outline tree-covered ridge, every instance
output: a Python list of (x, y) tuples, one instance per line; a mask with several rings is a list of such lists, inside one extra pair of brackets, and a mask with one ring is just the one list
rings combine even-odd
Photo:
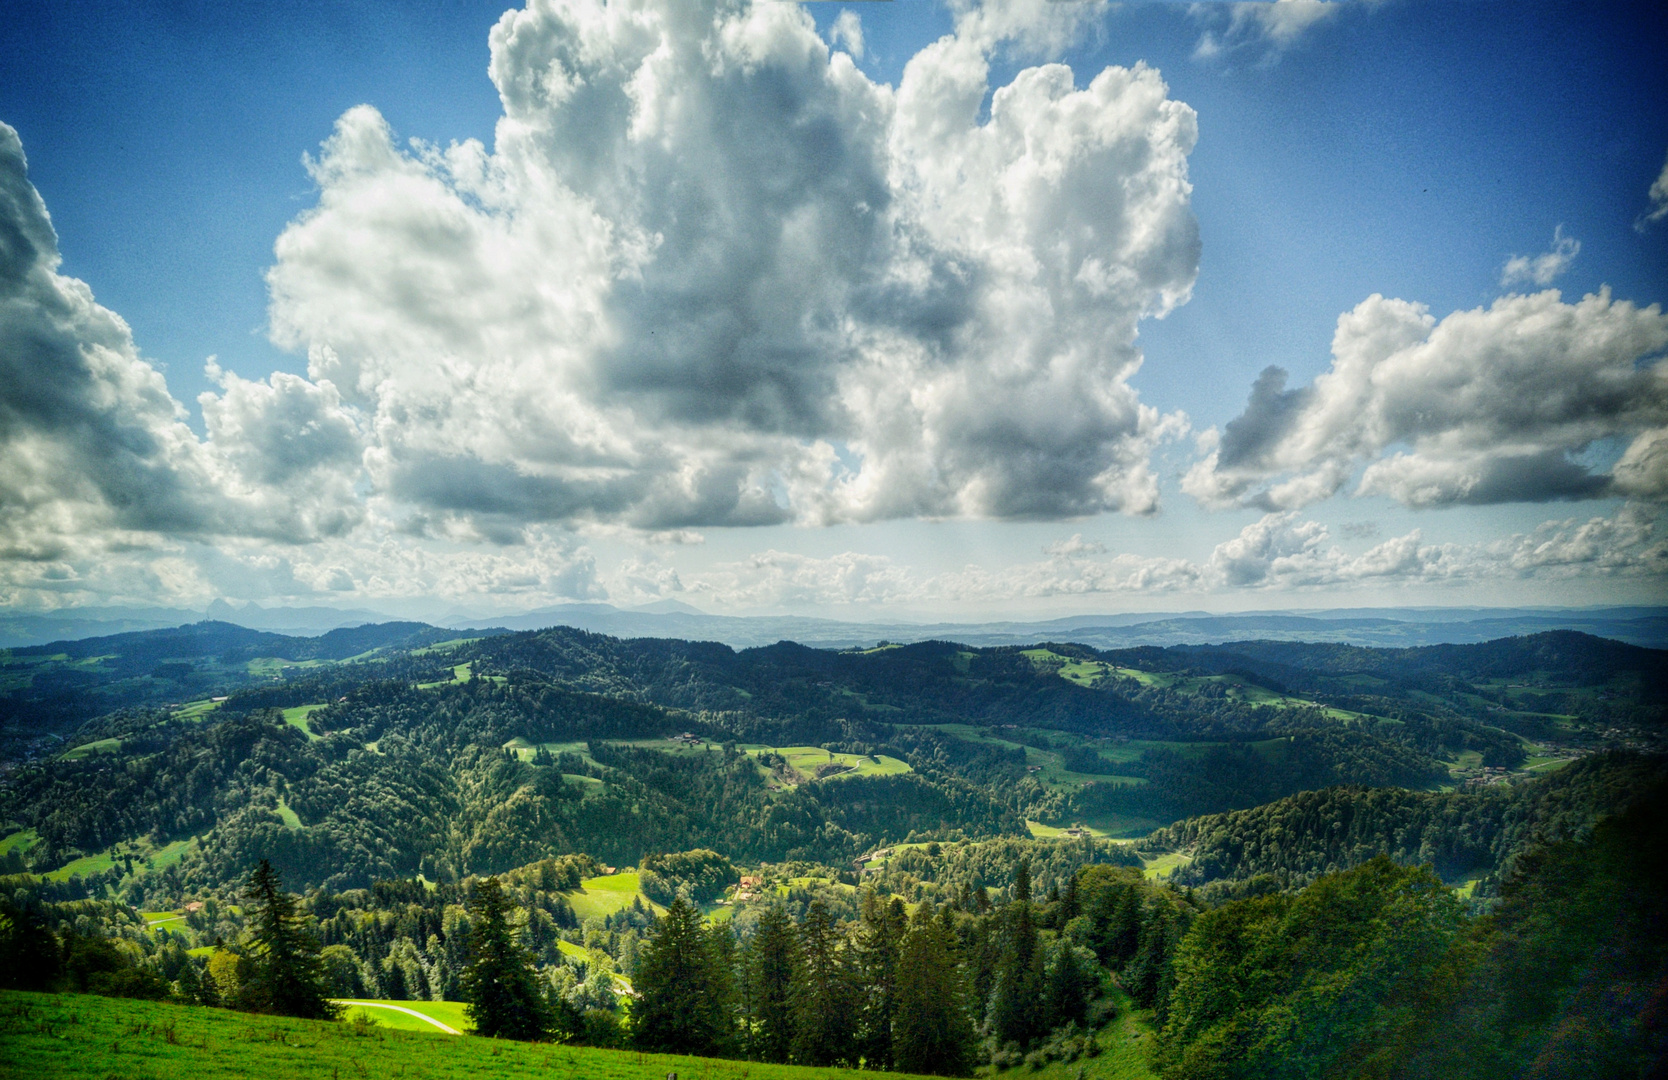
[(1668, 830), (1660, 816), (1660, 786), (1655, 801), (1599, 823), (1590, 836), (1531, 848), (1512, 870), (1494, 915), (1468, 919), (1459, 903), (1427, 870), (1398, 866), (1381, 855), (1354, 869), (1320, 878), (1301, 892), (1234, 900), (1201, 914), (1175, 953), (1173, 1006), (1161, 1035), (1158, 1063), (1167, 1080), (1321, 1076), (1374, 1078), (1641, 1077), (1660, 1075), (1668, 1040), (1659, 1016), (1663, 979), (1668, 976)]
[[(1473, 772), (1522, 765), (1528, 752), (1520, 736), (1486, 722), (1488, 696), (1527, 694), (1520, 684), (1434, 692), (1418, 679), (1532, 670), (1536, 693), (1580, 693), (1619, 709), (1646, 680), (1638, 665), (1658, 654), (1568, 634), (1421, 652), (1404, 686), (1366, 671), (1392, 668), (1398, 651), (1262, 644), (1101, 652), (1072, 645), (979, 649), (944, 643), (834, 652), (784, 644), (740, 652), (708, 643), (618, 640), (567, 629), (432, 643), (430, 631), (399, 625), (340, 633), (309, 646), (321, 655), (374, 645), (374, 661), (279, 669), (199, 710), (124, 709), (83, 725), (71, 753), (24, 763), (0, 781), (0, 818), (30, 838), (3, 856), (12, 869), (78, 867), (91, 893), (172, 896), (237, 880), (265, 857), (293, 883), (341, 889), (421, 872), (433, 881), (501, 871), (552, 855), (580, 851), (631, 865), (647, 854), (707, 848), (741, 862), (796, 860), (842, 864), (899, 840), (1020, 837), (1029, 821), (1096, 824), (1126, 836), (1194, 815), (1256, 807), (1293, 793), (1342, 785), (1419, 789), (1443, 787), (1462, 758)], [(797, 746), (894, 765), (886, 775), (818, 777), (782, 766), (769, 748)], [(1564, 758), (1608, 739), (1574, 714), (1534, 721), (1558, 727)], [(213, 626), (185, 634), (126, 635), (121, 647), (177, 649), (180, 641), (217, 642)], [(1573, 685), (1582, 664), (1605, 676), (1600, 691)], [(212, 646), (230, 656), (241, 631)], [(145, 868), (150, 855), (167, 851), (170, 864)], [(1448, 842), (1456, 853), (1476, 847), (1464, 838)]]
[(1288, 888), (1384, 855), (1403, 865), (1432, 865), (1446, 880), (1474, 879), (1486, 895), (1510, 872), (1514, 855), (1534, 844), (1585, 836), (1600, 818), (1661, 794), (1668, 781), (1668, 765), (1662, 758), (1614, 753), (1590, 756), (1537, 781), (1454, 792), (1422, 792), (1393, 788), (1340, 787), (1300, 793), (1247, 810), (1191, 818), (1156, 832), (1139, 844), (1146, 850), (1185, 850), (1191, 861), (1173, 873), (1177, 883), (1243, 882), (1267, 876), (1265, 887)]
[(155, 709), (227, 695), (246, 688), (274, 689), (274, 681), (320, 681), (320, 676), (347, 666), (347, 677), (330, 680), (337, 693), (310, 701), (329, 700), (369, 677), (419, 677), (440, 667), (438, 657), (426, 651), (433, 645), (458, 638), (458, 633), (418, 623), (399, 622), (338, 629), (316, 637), (299, 637), (254, 630), (222, 622), (208, 621), (176, 628), (136, 632), (0, 650), (0, 759), (22, 757), (45, 746), (43, 738), (70, 739), (76, 725), (114, 710)]

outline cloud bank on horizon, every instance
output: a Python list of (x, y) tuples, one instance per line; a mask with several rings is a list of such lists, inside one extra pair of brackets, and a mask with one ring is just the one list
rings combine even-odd
[[(307, 356), (307, 372), (249, 381), (210, 362), (200, 436), (126, 326), (83, 282), (61, 275), (57, 239), (14, 130), (0, 124), (0, 602), (17, 605), (319, 595), (650, 599), (675, 593), (733, 607), (1316, 588), (1369, 581), (1425, 583), (1590, 575), (1664, 581), (1668, 549), (1660, 528), (1668, 481), (1668, 315), (1600, 291), (1574, 301), (1547, 287), (1437, 319), (1420, 303), (1374, 295), (1339, 317), (1330, 370), (1294, 390), (1280, 367), (1264, 370), (1238, 419), (1200, 433), (1180, 490), (1210, 509), (1255, 508), (1265, 515), (1198, 559), (1115, 554), (1073, 538), (1026, 565), (923, 572), (878, 555), (768, 552), (683, 576), (649, 552), (600, 568), (592, 544), (626, 536), (645, 551), (720, 528), (945, 519), (1055, 521), (1160, 510), (1160, 449), (1191, 431), (1187, 416), (1140, 400), (1138, 326), (1188, 303), (1202, 257), (1188, 171), (1197, 119), (1150, 67), (1108, 67), (1082, 85), (1052, 56), (1101, 15), (1101, 6), (1028, 0), (956, 7), (954, 32), (916, 52), (893, 87), (864, 75), (861, 21), (840, 17), (826, 41), (797, 4), (532, 2), (492, 30), (490, 75), (504, 105), (493, 145), (402, 143), (373, 106), (349, 109), (309, 166), (318, 199), (278, 236), (268, 279), (272, 339)], [(1344, 492), (1420, 507), (1624, 498), (1621, 508), (1477, 544), (1426, 543), (1419, 529), (1350, 556), (1300, 510)], [(1287, 49), (1335, 4), (1233, 5), (1198, 50)], [(1508, 259), (1501, 286), (1549, 286), (1580, 250), (1560, 229), (1546, 254)], [(1040, 59), (993, 88), (994, 59)]]

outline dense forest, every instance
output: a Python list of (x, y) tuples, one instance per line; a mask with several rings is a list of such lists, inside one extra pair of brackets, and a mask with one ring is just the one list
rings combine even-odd
[[(675, 895), (665, 908), (636, 902), (602, 919), (576, 920), (569, 898), (599, 866), (587, 856), (545, 860), (504, 875), (448, 886), (396, 881), (342, 893), (315, 891), (291, 907), (310, 927), (316, 996), (479, 1001), (484, 919), (495, 919), (507, 963), (521, 970), (536, 1018), (516, 1036), (766, 1061), (968, 1075), (976, 1068), (1079, 1060), (1100, 1053), (1099, 1033), (1124, 1010), (1137, 1010), (1156, 1031), (1151, 1063), (1166, 1078), (1301, 1076), (1373, 1077), (1647, 1076), (1668, 1050), (1668, 1038), (1652, 1012), (1668, 969), (1668, 830), (1654, 801), (1606, 817), (1581, 837), (1535, 843), (1519, 852), (1492, 913), (1479, 918), (1426, 867), (1401, 865), (1383, 854), (1293, 888), (1228, 899), (1146, 879), (1137, 868), (1084, 861), (1041, 893), (1023, 851), (998, 896), (966, 876), (972, 860), (947, 860), (942, 904), (873, 887), (790, 897), (773, 888), (720, 922), (703, 919), (688, 886), (732, 878), (734, 868), (710, 850), (657, 861)], [(24, 887), (0, 904), (0, 982), (247, 1008), (262, 1007), (262, 905), (202, 904), (179, 930), (146, 930), (117, 904), (50, 900)], [(211, 933), (217, 945), (206, 958), (188, 944)]]

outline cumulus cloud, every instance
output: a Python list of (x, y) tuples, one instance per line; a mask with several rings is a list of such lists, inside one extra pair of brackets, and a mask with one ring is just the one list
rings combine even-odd
[[(1252, 505), (1272, 510), (1296, 509), (1335, 494), (1359, 472), (1356, 494), (1384, 494), (1410, 507), (1572, 499), (1619, 494), (1654, 500), (1668, 496), (1668, 365), (1660, 354), (1668, 342), (1668, 319), (1657, 304), (1642, 309), (1602, 291), (1571, 304), (1551, 291), (1502, 297), (1489, 307), (1457, 312), (1438, 322), (1423, 305), (1373, 295), (1338, 320), (1331, 368), (1305, 387), (1287, 389), (1287, 372), (1272, 366), (1257, 377), (1244, 413), (1201, 441), (1202, 458), (1184, 476), (1183, 489), (1208, 506)], [(1627, 446), (1608, 474), (1594, 464), (1608, 445)]]
[(1647, 195), (1650, 206), (1635, 222), (1636, 230), (1643, 232), (1650, 226), (1668, 217), (1668, 160), (1665, 160), (1663, 168), (1648, 190)]
[(1232, 53), (1254, 50), (1261, 51), (1263, 62), (1270, 62), (1299, 41), (1312, 27), (1334, 15), (1340, 6), (1331, 0), (1254, 0), (1221, 4), (1194, 4), (1191, 9), (1196, 17), (1210, 24), (1195, 47), (1195, 59), (1217, 59)]
[(1503, 266), (1500, 276), (1501, 287), (1523, 284), (1531, 284), (1543, 287), (1549, 285), (1569, 268), (1580, 249), (1580, 243), (1575, 238), (1564, 236), (1561, 225), (1556, 228), (1550, 250), (1536, 256), (1512, 255)]
[[(493, 29), (491, 74), (505, 106), (494, 147), (401, 145), (369, 106), (347, 112), (311, 168), (320, 199), (281, 236), (269, 279), (276, 340), (308, 353), (310, 376), (368, 415), (367, 469), (377, 491), (417, 515), (466, 517), (488, 531), (535, 523), (617, 522), (645, 529), (964, 515), (1012, 519), (1155, 509), (1151, 449), (1185, 425), (1142, 404), (1127, 381), (1139, 365), (1136, 324), (1187, 301), (1199, 259), (1186, 162), (1196, 135), (1194, 116), (1149, 68), (1109, 68), (1080, 88), (1065, 65), (1032, 66), (991, 92), (988, 58), (996, 47), (1045, 48), (1067, 38), (1095, 6), (1034, 2), (961, 7), (954, 32), (911, 59), (896, 89), (873, 82), (818, 37), (810, 17), (794, 4), (534, 2)], [(855, 52), (857, 27), (839, 24), (840, 40)]]
[(155, 537), (249, 536), (300, 542), (343, 532), (359, 516), (343, 473), (357, 469), (357, 428), (329, 385), (283, 375), (253, 384), (217, 370), (225, 393), (202, 398), (210, 439), (198, 440), (158, 370), (140, 355), (125, 321), (96, 302), (86, 283), (59, 274), (58, 242), (45, 206), (27, 177), (26, 161), (16, 130), (0, 123), (0, 551), (6, 559), (59, 560), (94, 548), (147, 543)]

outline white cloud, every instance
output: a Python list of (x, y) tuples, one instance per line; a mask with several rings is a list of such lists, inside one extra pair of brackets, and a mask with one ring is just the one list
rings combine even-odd
[(14, 129), (0, 123), (0, 557), (49, 561), (153, 542), (156, 537), (248, 536), (295, 543), (343, 533), (360, 518), (348, 477), (358, 469), (357, 427), (329, 385), (279, 374), (264, 383), (250, 383), (215, 369), (225, 393), (202, 398), (210, 439), (201, 442), (184, 421), (185, 412), (169, 393), (162, 375), (140, 355), (125, 321), (96, 302), (86, 283), (60, 275), (57, 239), (43, 203), (29, 182), (21, 142)]
[(1512, 255), (1501, 268), (1500, 283), (1503, 288), (1521, 284), (1530, 284), (1545, 287), (1569, 269), (1580, 249), (1580, 242), (1571, 237), (1564, 236), (1561, 225), (1555, 229), (1552, 245), (1548, 251), (1536, 256)]
[(1668, 545), (1657, 508), (1626, 503), (1610, 517), (1546, 521), (1532, 532), (1481, 543), (1428, 543), (1418, 529), (1353, 554), (1334, 542), (1328, 527), (1292, 512), (1267, 514), (1216, 545), (1205, 560), (1113, 553), (1078, 536), (1049, 547), (1041, 561), (999, 568), (973, 567), (927, 574), (882, 556), (848, 552), (823, 558), (772, 551), (681, 578), (679, 587), (714, 608), (877, 607), (1027, 601), (1064, 597), (1183, 594), (1224, 596), (1249, 592), (1297, 592), (1357, 587), (1400, 588), (1462, 586), (1525, 580), (1607, 577), (1661, 582), (1668, 567)]
[(1546, 521), (1528, 534), (1519, 534), (1481, 546), (1483, 553), (1522, 576), (1563, 577), (1601, 573), (1631, 576), (1652, 576), (1662, 581), (1668, 574), (1668, 536), (1664, 536), (1657, 508), (1630, 502), (1611, 517)]
[(1635, 229), (1643, 233), (1647, 227), (1668, 217), (1668, 160), (1665, 160), (1663, 168), (1648, 190), (1647, 195), (1650, 206), (1635, 222)]
[[(1297, 508), (1334, 495), (1361, 469), (1356, 494), (1385, 494), (1409, 506), (1548, 500), (1622, 494), (1658, 500), (1668, 495), (1668, 368), (1660, 354), (1668, 342), (1668, 320), (1658, 305), (1642, 308), (1612, 299), (1606, 289), (1570, 305), (1552, 291), (1503, 297), (1488, 308), (1457, 312), (1437, 323), (1424, 306), (1374, 295), (1338, 319), (1331, 368), (1306, 387), (1286, 390), (1286, 372), (1271, 366), (1255, 381), (1245, 413), (1227, 425), (1183, 479), (1183, 489), (1208, 506), (1251, 505), (1273, 510)], [(1604, 443), (1631, 443), (1609, 475), (1576, 459)]]
[(829, 40), (832, 45), (842, 46), (857, 60), (863, 59), (865, 50), (863, 31), (859, 15), (851, 9), (845, 9), (840, 12), (830, 30)]
[(1271, 62), (1298, 42), (1311, 28), (1336, 14), (1341, 5), (1331, 0), (1252, 0), (1252, 2), (1219, 3), (1194, 3), (1191, 9), (1195, 16), (1211, 25), (1201, 36), (1194, 53), (1195, 59), (1218, 59), (1228, 54), (1250, 50), (1260, 50), (1263, 62)]
[[(825, 43), (796, 4), (532, 2), (492, 30), (490, 71), (505, 107), (494, 146), (400, 144), (374, 107), (349, 109), (308, 167), (319, 196), (278, 238), (268, 279), (273, 340), (308, 355), (308, 375), (247, 379), (209, 362), (200, 439), (119, 316), (96, 304), (86, 284), (57, 275), (57, 241), (10, 127), (0, 134), (0, 552), (27, 563), (0, 586), (48, 603), (99, 586), (114, 596), (388, 594), (393, 582), (446, 595), (597, 596), (595, 565), (570, 552), (573, 530), (619, 530), (654, 545), (700, 543), (699, 527), (952, 516), (1043, 518), (1156, 508), (1152, 448), (1187, 425), (1142, 404), (1127, 381), (1140, 365), (1136, 326), (1187, 301), (1199, 260), (1186, 163), (1196, 135), (1194, 115), (1150, 68), (1109, 68), (1081, 87), (1063, 64), (1028, 67), (997, 88), (988, 80), (991, 53), (1042, 54), (1068, 43), (1105, 5), (1022, 1), (956, 6), (956, 31), (913, 58), (896, 88), (875, 83)], [(845, 21), (839, 39), (856, 53), (861, 25)], [(421, 562), (449, 551), (455, 573)]]
[(1136, 324), (1187, 301), (1199, 257), (1185, 161), (1195, 138), (1194, 116), (1149, 68), (1110, 68), (1081, 88), (1063, 64), (1028, 68), (991, 94), (987, 58), (994, 47), (1045, 48), (1070, 36), (1095, 5), (999, 4), (958, 10), (956, 31), (910, 61), (896, 90), (874, 83), (820, 40), (797, 6), (667, 3), (624, 5), (532, 3), (494, 28), (491, 71), (506, 108), (491, 155), (477, 144), (399, 149), (381, 116), (365, 106), (346, 113), (312, 169), (320, 202), (284, 231), (269, 278), (276, 339), (308, 352), (313, 380), (328, 380), (369, 417), (369, 472), (378, 492), (416, 514), (467, 516), (485, 529), (606, 520), (648, 529), (923, 516), (1048, 517), (1156, 507), (1152, 447), (1184, 426), (1140, 403), (1127, 381), (1139, 364)]

